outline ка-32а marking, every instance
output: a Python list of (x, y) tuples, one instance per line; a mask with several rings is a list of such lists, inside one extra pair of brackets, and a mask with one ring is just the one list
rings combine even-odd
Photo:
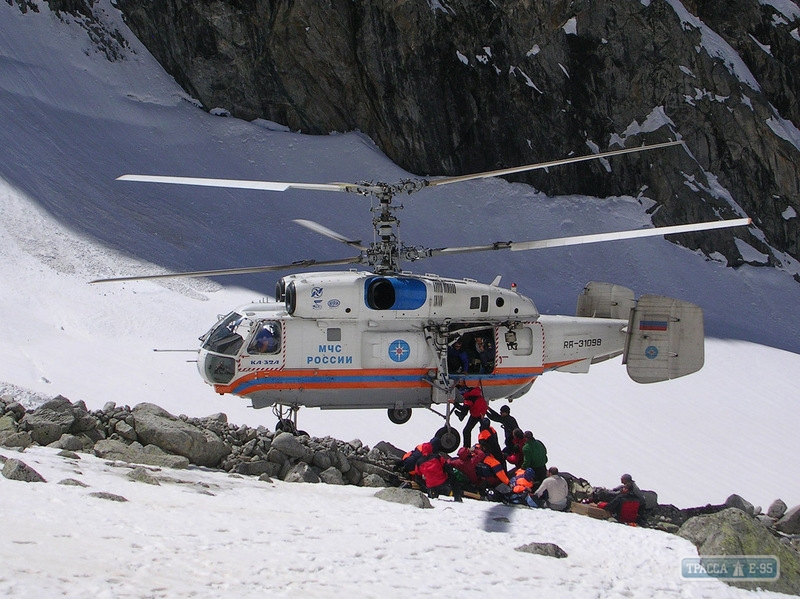
[[(541, 316), (532, 300), (512, 289), (500, 288), (498, 279), (491, 284), (404, 272), (400, 264), (434, 256), (498, 250), (519, 251), (748, 225), (747, 218), (524, 242), (500, 242), (479, 246), (428, 248), (405, 246), (398, 237), (393, 197), (429, 187), (532, 170), (676, 145), (682, 142), (664, 143), (450, 178), (406, 180), (395, 183), (303, 183), (209, 179), (145, 175), (123, 175), (119, 180), (279, 191), (290, 189), (351, 192), (375, 198), (374, 241), (366, 246), (312, 221), (294, 221), (360, 251), (357, 256), (325, 261), (308, 260), (282, 265), (105, 279), (96, 282), (238, 274), (345, 265), (361, 265), (369, 269), (288, 274), (278, 281), (275, 300), (241, 306), (221, 319), (203, 336), (197, 364), (201, 375), (219, 393), (249, 398), (255, 408), (273, 407), (282, 428), (295, 429), (297, 410), (302, 406), (330, 409), (386, 409), (391, 420), (399, 425), (409, 420), (413, 408), (429, 408), (444, 417), (445, 424), (437, 433), (446, 452), (459, 445), (459, 433), (449, 425), (458, 383), (464, 381), (471, 386), (480, 385), (487, 400), (520, 397), (545, 371), (587, 372), (591, 364), (621, 355), (632, 379), (644, 383), (668, 380), (700, 370), (704, 360), (702, 310), (696, 305), (656, 295), (636, 299), (632, 290), (606, 283), (589, 283), (579, 297), (576, 316)], [(434, 407), (444, 406), (444, 415)]]

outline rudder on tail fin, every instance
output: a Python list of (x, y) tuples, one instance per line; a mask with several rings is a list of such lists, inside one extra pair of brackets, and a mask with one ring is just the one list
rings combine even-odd
[(701, 369), (704, 362), (704, 334), (702, 309), (696, 305), (672, 298), (653, 295), (646, 295), (641, 297), (630, 314), (625, 351), (622, 357), (630, 378), (639, 383), (650, 383), (673, 379), (693, 373)]

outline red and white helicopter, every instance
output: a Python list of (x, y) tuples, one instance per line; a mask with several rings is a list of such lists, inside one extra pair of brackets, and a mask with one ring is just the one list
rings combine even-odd
[[(293, 273), (278, 280), (275, 300), (243, 305), (221, 318), (201, 339), (197, 364), (201, 377), (220, 394), (229, 393), (250, 399), (254, 408), (272, 407), (282, 428), (295, 428), (299, 406), (327, 409), (386, 409), (391, 420), (399, 425), (408, 421), (413, 408), (432, 409), (446, 420), (437, 434), (445, 451), (452, 451), (460, 444), (459, 433), (449, 424), (459, 382), (481, 386), (487, 400), (519, 398), (547, 371), (586, 373), (592, 364), (622, 355), (631, 379), (645, 384), (691, 374), (701, 368), (705, 357), (702, 308), (676, 299), (647, 295), (637, 300), (630, 289), (606, 283), (589, 283), (579, 297), (576, 316), (541, 316), (532, 300), (512, 289), (499, 287), (499, 279), (490, 284), (405, 272), (400, 264), (435, 256), (499, 250), (519, 251), (750, 225), (747, 218), (550, 239), (460, 247), (426, 248), (406, 246), (398, 239), (395, 196), (468, 180), (495, 177), (681, 144), (674, 141), (462, 176), (407, 180), (394, 183), (308, 183), (253, 181), (125, 174), (118, 180), (274, 191), (297, 189), (356, 193), (374, 198), (374, 241), (365, 246), (315, 222), (300, 220), (294, 222), (358, 250), (359, 254), (344, 259), (299, 261), (292, 264), (105, 279), (92, 283), (174, 277), (202, 277), (345, 265), (364, 266), (368, 269)], [(444, 415), (433, 407), (444, 406)]]

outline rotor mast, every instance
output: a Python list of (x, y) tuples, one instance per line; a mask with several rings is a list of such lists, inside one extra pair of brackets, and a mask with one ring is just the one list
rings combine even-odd
[(365, 251), (367, 264), (378, 274), (400, 273), (402, 260), (414, 260), (414, 250), (410, 251), (404, 247), (399, 238), (399, 220), (394, 213), (398, 210), (402, 209), (402, 205), (392, 205), (393, 198), (400, 193), (410, 194), (420, 190), (429, 185), (428, 181), (424, 179), (410, 179), (401, 181), (395, 184), (377, 183), (360, 183), (357, 189), (359, 193), (376, 198), (379, 202), (378, 206), (371, 208), (375, 214), (373, 218), (374, 240)]

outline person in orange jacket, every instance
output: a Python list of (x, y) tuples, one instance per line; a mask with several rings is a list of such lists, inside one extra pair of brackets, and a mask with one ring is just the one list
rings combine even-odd
[(505, 469), (505, 456), (500, 446), (499, 439), (497, 432), (491, 425), (489, 418), (483, 418), (480, 422), (478, 441), (479, 445), (487, 447), (489, 451), (498, 461), (502, 463)]
[(484, 460), (476, 467), (476, 471), (480, 479), (480, 487), (483, 494), (488, 494), (490, 490), (499, 493), (504, 496), (510, 492), (510, 481), (506, 471), (504, 463), (502, 463), (493, 456), (485, 445), (481, 445), (481, 450), (486, 454)]

